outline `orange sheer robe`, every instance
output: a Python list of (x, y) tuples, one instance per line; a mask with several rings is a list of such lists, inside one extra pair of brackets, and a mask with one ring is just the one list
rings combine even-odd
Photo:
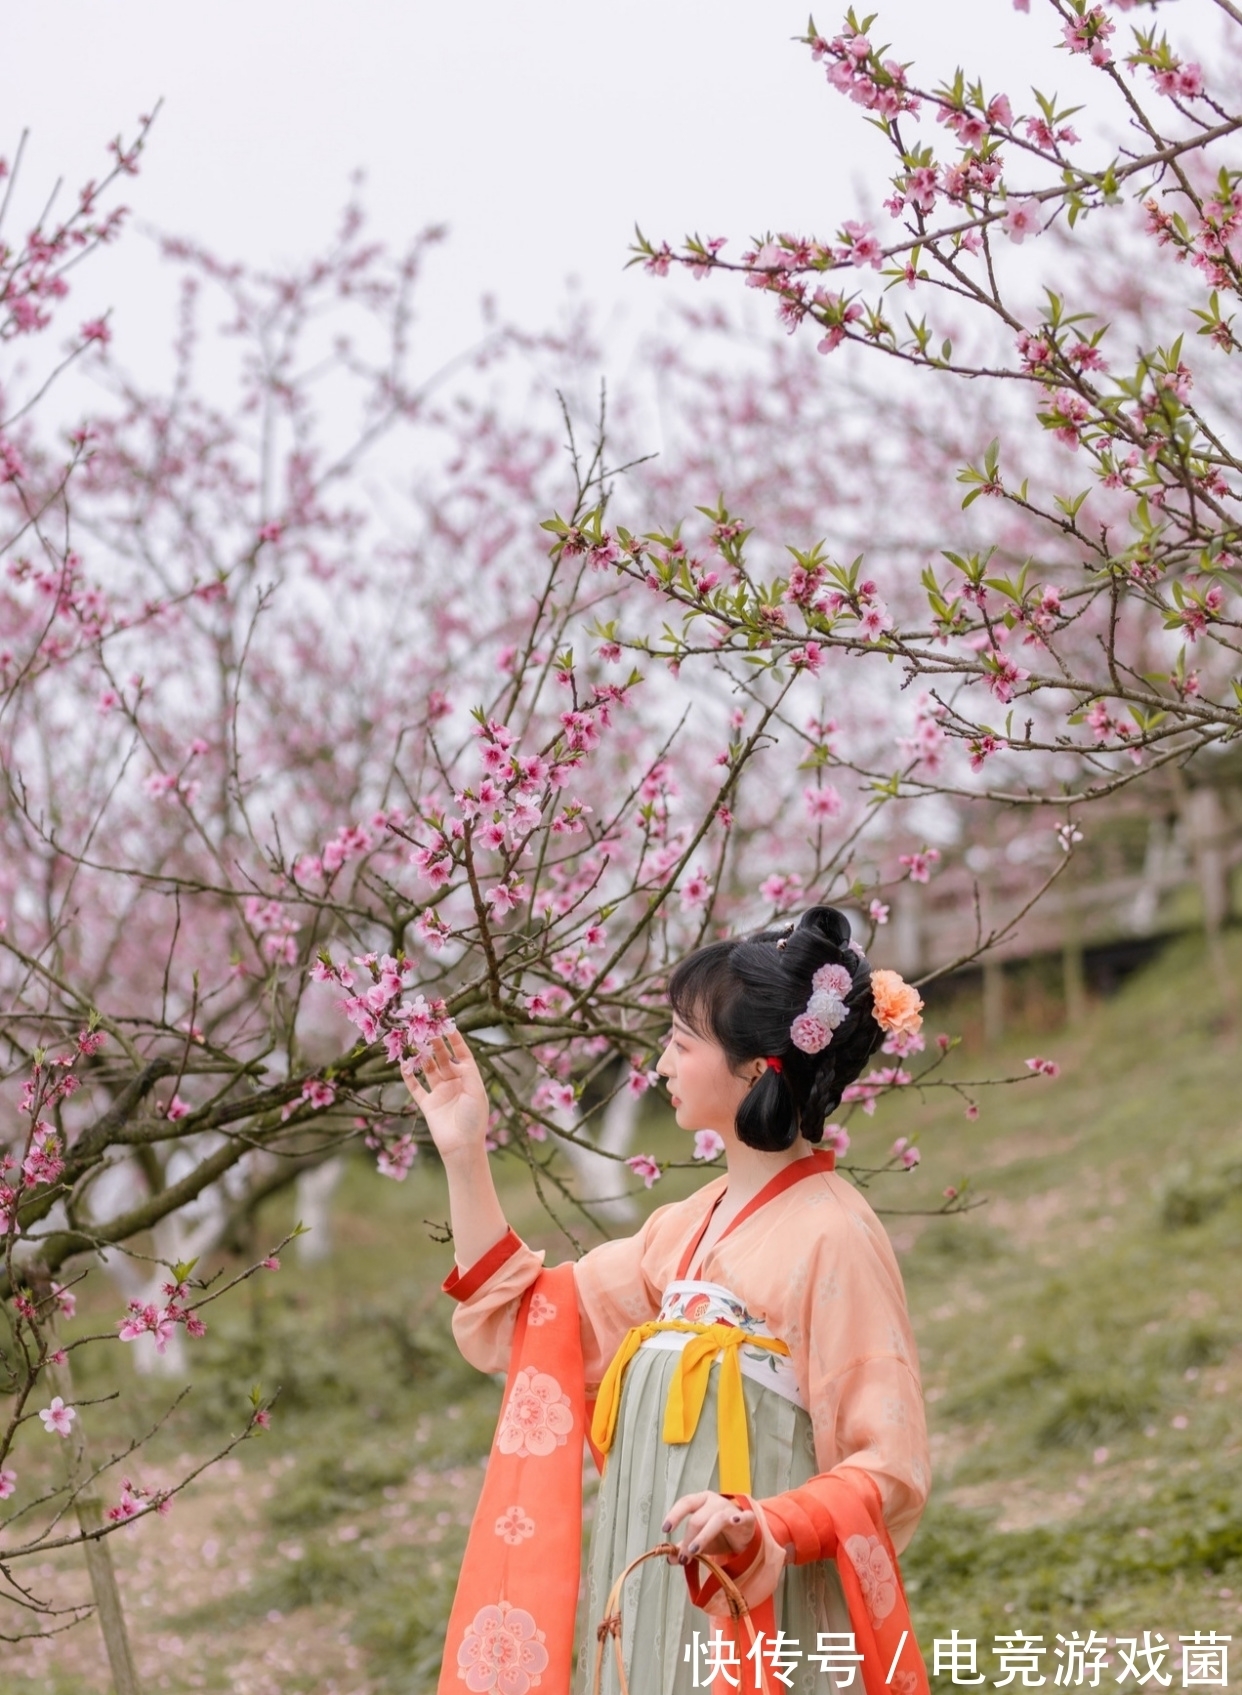
[[(728, 1180), (721, 1175), (687, 1199), (656, 1208), (635, 1236), (601, 1244), (574, 1264), (587, 1395), (592, 1397), (628, 1328), (657, 1316), (666, 1285), (687, 1275), (731, 1290), (785, 1342), (813, 1425), (818, 1466), (877, 1502), (896, 1551), (909, 1544), (930, 1490), (930, 1467), (918, 1358), (897, 1260), (884, 1228), (859, 1190), (816, 1155), (813, 1167), (737, 1221), (712, 1247), (692, 1259), (691, 1252)], [(472, 1267), (454, 1270), (444, 1287), (457, 1301), (452, 1328), (463, 1357), (487, 1373), (507, 1370), (520, 1297), (541, 1271), (544, 1258), (511, 1232)], [(818, 1524), (823, 1524), (825, 1493), (816, 1498), (815, 1480), (759, 1506), (767, 1556), (747, 1571), (743, 1592), (759, 1583), (770, 1594), (773, 1563), (821, 1558)]]

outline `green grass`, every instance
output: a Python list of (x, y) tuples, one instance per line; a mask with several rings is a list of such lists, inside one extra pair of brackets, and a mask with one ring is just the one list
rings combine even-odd
[[(1242, 1434), (1237, 1416), (1242, 1334), (1242, 1144), (1236, 1037), (1219, 1016), (1221, 997), (1197, 945), (1177, 945), (1072, 1034), (1039, 1043), (1062, 1061), (1063, 1077), (992, 1095), (974, 1125), (938, 1101), (900, 1115), (903, 1134), (915, 1121), (925, 1161), (909, 1182), (910, 1205), (925, 1204), (960, 1171), (988, 1204), (965, 1218), (911, 1224), (902, 1265), (917, 1329), (937, 1462), (933, 1499), (903, 1564), (923, 1645), (954, 1627), (984, 1643), (1019, 1627), (1054, 1646), (1056, 1633), (1094, 1628), (1122, 1635), (1230, 1628), (1238, 1618), (1242, 1573)], [(1242, 950), (1231, 936), (1229, 954), (1235, 980)], [(1018, 1062), (1026, 1051), (1015, 1041), (1007, 1055)]]
[[(902, 1565), (923, 1650), (952, 1629), (979, 1641), (981, 1669), (993, 1676), (992, 1637), (1020, 1629), (1054, 1646), (1057, 1632), (1231, 1631), (1242, 1612), (1242, 1441), (1237, 1410), (1242, 1380), (1242, 1144), (1237, 1042), (1201, 947), (1185, 941), (1069, 1031), (1019, 1035), (988, 1056), (959, 1049), (947, 1070), (959, 1080), (1017, 1069), (1032, 1050), (1056, 1056), (1063, 1076), (984, 1093), (977, 1122), (947, 1089), (893, 1099), (849, 1123), (858, 1164), (879, 1164), (896, 1134), (917, 1135), (923, 1164), (867, 1188), (897, 1244), (919, 1344), (933, 1446), (933, 1497)], [(271, 1435), (244, 1448), (229, 1478), (209, 1479), (137, 1540), (115, 1539), (132, 1627), (150, 1688), (241, 1695), (419, 1695), (434, 1688), (440, 1637), (500, 1392), (456, 1355), (438, 1285), (452, 1258), (426, 1222), (447, 1216), (442, 1177), (428, 1160), (401, 1186), (382, 1181), (359, 1159), (343, 1185), (332, 1261), (257, 1279), (213, 1312), (186, 1408), (154, 1445), (153, 1465), (203, 1453), (236, 1425), (251, 1382), (280, 1390)], [(169, 1389), (129, 1377), (121, 1349), (100, 1352), (78, 1384), (82, 1397), (123, 1385), (124, 1399), (90, 1410), (92, 1443), (136, 1426), (168, 1399)], [(59, 1647), (36, 1676), (14, 1678), (12, 1688), (42, 1695), (89, 1695), (104, 1689), (97, 1648)], [(565, 1239), (540, 1213), (521, 1170), (500, 1168), (513, 1223), (554, 1260), (568, 1253)], [(987, 1202), (961, 1217), (934, 1218), (944, 1186), (969, 1179), (968, 1193)], [(651, 1120), (642, 1144), (659, 1155), (685, 1157), (686, 1142), (668, 1120)], [(674, 1199), (703, 1178), (697, 1171), (668, 1174), (642, 1203)], [(80, 1323), (111, 1319), (117, 1300), (98, 1285), (85, 1295)], [(279, 1204), (259, 1225), (265, 1243), (291, 1222)], [(1227, 938), (1233, 981), (1242, 980), (1242, 937)]]

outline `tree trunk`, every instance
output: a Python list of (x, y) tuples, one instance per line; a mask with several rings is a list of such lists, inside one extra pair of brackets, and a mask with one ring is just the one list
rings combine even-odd
[(1003, 964), (992, 958), (985, 958), (983, 965), (982, 977), (983, 1021), (984, 1044), (990, 1049), (1000, 1042), (1005, 1032), (1005, 985)]
[[(128, 1637), (111, 1552), (111, 1538), (99, 1534), (103, 1524), (103, 1505), (91, 1472), (81, 1412), (77, 1414), (69, 1436), (64, 1441), (67, 1478), (74, 1492), (77, 1522), (84, 1537), (83, 1550), (109, 1662), (115, 1695), (142, 1695)], [(75, 1405), (71, 1367), (67, 1358), (64, 1364), (47, 1368), (53, 1394), (61, 1396), (67, 1406)]]

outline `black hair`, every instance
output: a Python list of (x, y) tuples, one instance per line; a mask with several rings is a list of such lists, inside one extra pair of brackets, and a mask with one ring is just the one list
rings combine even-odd
[[(670, 975), (668, 993), (673, 1010), (696, 1034), (710, 1036), (719, 1044), (734, 1072), (758, 1056), (779, 1059), (781, 1070), (769, 1066), (747, 1093), (737, 1111), (735, 1128), (742, 1143), (763, 1151), (779, 1151), (791, 1147), (800, 1132), (812, 1144), (821, 1141), (825, 1121), (883, 1041), (885, 1033), (874, 1020), (870, 964), (850, 946), (850, 921), (834, 907), (818, 906), (806, 911), (798, 924), (708, 944), (681, 960)], [(807, 1008), (814, 972), (829, 964), (844, 966), (852, 981), (845, 998), (848, 1014), (821, 1051), (808, 1054), (792, 1043), (792, 1021)]]

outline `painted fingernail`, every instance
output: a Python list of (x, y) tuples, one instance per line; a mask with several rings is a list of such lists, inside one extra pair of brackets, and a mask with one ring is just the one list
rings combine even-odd
[(662, 1525), (661, 1529), (664, 1534), (668, 1534), (671, 1529), (671, 1520), (666, 1520)]
[(699, 1544), (697, 1542), (690, 1544), (689, 1553), (692, 1554), (696, 1554), (699, 1550)]
[(732, 1522), (736, 1524), (741, 1522), (741, 1514), (734, 1514), (732, 1518)]

